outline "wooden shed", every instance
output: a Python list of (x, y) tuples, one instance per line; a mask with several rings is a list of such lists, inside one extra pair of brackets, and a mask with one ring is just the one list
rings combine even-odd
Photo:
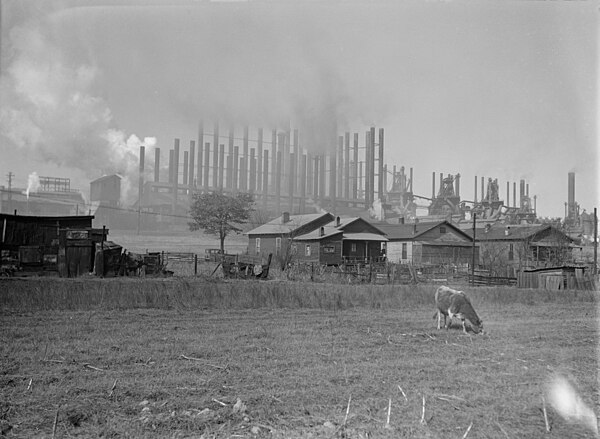
[(517, 288), (529, 288), (553, 290), (595, 290), (595, 285), (593, 277), (586, 271), (588, 267), (582, 266), (563, 266), (559, 267), (552, 267), (529, 270), (525, 270), (518, 273)]
[(0, 266), (15, 266), (22, 274), (53, 275), (59, 275), (63, 277), (75, 277), (92, 271), (94, 262), (94, 249), (95, 243), (106, 239), (108, 231), (104, 229), (93, 229), (92, 224), (93, 216), (28, 216), (0, 214), (1, 237), (0, 242)]

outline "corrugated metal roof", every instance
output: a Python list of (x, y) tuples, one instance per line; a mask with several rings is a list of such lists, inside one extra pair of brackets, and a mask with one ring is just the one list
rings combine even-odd
[(299, 228), (314, 221), (327, 216), (331, 219), (334, 217), (329, 213), (316, 213), (314, 214), (290, 215), (289, 221), (282, 223), (283, 215), (278, 217), (245, 233), (247, 235), (262, 234), (260, 235), (275, 234), (288, 234), (292, 233)]

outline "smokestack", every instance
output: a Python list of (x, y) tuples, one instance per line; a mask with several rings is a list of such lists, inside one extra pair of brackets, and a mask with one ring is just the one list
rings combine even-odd
[(184, 151), (183, 170), (183, 185), (186, 186), (188, 185), (188, 172), (189, 162), (188, 164), (189, 159), (189, 155), (188, 151)]
[(443, 173), (440, 173), (439, 176), (439, 187), (438, 194), (441, 195), (443, 190)]
[(575, 172), (569, 172), (568, 175), (568, 216), (571, 217), (575, 211)]
[(520, 190), (519, 195), (520, 193), (519, 203), (519, 207), (523, 208), (523, 204), (525, 193), (525, 180), (521, 179), (520, 182)]
[(336, 184), (337, 192), (336, 196), (340, 198), (343, 197), (343, 175), (344, 169), (343, 165), (344, 147), (344, 138), (341, 134), (338, 138), (338, 144), (337, 151), (338, 157), (337, 162), (336, 177), (337, 181)]
[(379, 199), (382, 200), (384, 199), (385, 180), (384, 165), (384, 128), (379, 128), (379, 163), (378, 161), (379, 168), (379, 180), (378, 185)]
[(255, 152), (255, 148), (251, 148), (250, 151), (250, 161), (249, 165), (250, 169), (249, 174), (250, 178), (249, 185), (249, 193), (253, 194), (256, 190), (256, 165)]
[(302, 214), (305, 212), (306, 184), (309, 180), (307, 177), (307, 155), (303, 154), (301, 157), (300, 170), (300, 194), (299, 209), (299, 213)]
[(411, 166), (410, 171), (410, 175), (409, 192), (413, 193), (413, 169)]
[(243, 139), (243, 166), (240, 167), (240, 188), (243, 192), (247, 192), (248, 188), (248, 180), (249, 158), (249, 130), (248, 126), (244, 126)]
[(180, 146), (179, 143), (180, 141), (177, 137), (174, 141), (173, 166), (173, 185), (172, 208), (172, 214), (176, 213), (176, 209), (178, 198), (178, 182), (179, 160), (179, 150)]
[(227, 170), (226, 185), (227, 189), (232, 190), (233, 188), (233, 179), (234, 181), (233, 174), (234, 174), (233, 167), (234, 143), (234, 132), (235, 128), (232, 124), (229, 128), (228, 149), (228, 163)]
[(478, 178), (479, 177), (475, 176), (474, 183), (474, 202), (477, 203), (478, 201), (478, 194), (477, 190), (478, 184)]
[(305, 194), (309, 196), (313, 193), (313, 183), (314, 179), (313, 170), (313, 162), (314, 164), (313, 158), (311, 154), (307, 152), (306, 155), (306, 190)]
[(281, 190), (281, 158), (282, 154), (281, 151), (277, 151), (275, 172), (276, 176), (275, 181), (275, 189), (276, 209), (276, 213), (279, 213), (281, 210), (280, 200)]
[(155, 148), (155, 154), (154, 175), (154, 182), (159, 182), (160, 172), (160, 148)]
[(295, 153), (290, 153), (289, 158), (289, 176), (288, 180), (289, 210), (291, 212), (293, 212), (293, 200), (295, 189), (296, 175), (295, 171), (296, 167), (295, 160)]
[(272, 130), (271, 149), (271, 167), (272, 171), (271, 184), (275, 184), (275, 176), (274, 172), (276, 171), (277, 165), (277, 132), (276, 130)]
[(513, 207), (517, 207), (517, 201), (516, 182), (513, 182)]
[(436, 173), (434, 172), (432, 172), (432, 199), (435, 199), (436, 194), (435, 189), (435, 179)]
[(344, 185), (343, 198), (347, 201), (350, 197), (349, 193), (350, 191), (350, 133), (346, 131), (344, 139), (345, 140), (344, 151)]
[(189, 185), (190, 203), (192, 199), (193, 188), (195, 185), (194, 181), (195, 149), (195, 141), (191, 139), (190, 143), (189, 160), (189, 166), (188, 179)]
[(139, 209), (142, 203), (143, 187), (144, 181), (143, 174), (144, 176), (145, 158), (145, 146), (141, 145), (143, 146), (140, 146), (139, 159), (139, 190), (138, 194), (139, 198), (138, 203), (138, 209)]
[(325, 154), (322, 154), (319, 159), (319, 197), (321, 204), (324, 202), (326, 194), (326, 183), (325, 179), (326, 171), (326, 158)]
[(455, 187), (456, 197), (460, 198), (460, 174), (456, 174), (455, 177)]
[(173, 171), (174, 155), (174, 151), (175, 150), (171, 149), (169, 151), (169, 155), (168, 174), (168, 183), (172, 183), (173, 181)]
[(204, 189), (208, 191), (209, 183), (209, 172), (210, 162), (209, 164), (210, 156), (210, 143), (206, 141), (204, 151), (205, 158), (204, 159)]
[(258, 130), (257, 151), (258, 149), (257, 164), (257, 174), (256, 176), (257, 186), (256, 188), (257, 192), (261, 192), (262, 188), (262, 183), (263, 161), (263, 128), (259, 128)]
[(293, 172), (294, 180), (293, 185), (294, 193), (298, 193), (298, 169), (300, 165), (300, 153), (299, 136), (298, 129), (293, 129), (293, 147), (294, 159)]
[(334, 153), (329, 156), (330, 172), (330, 191), (331, 205), (333, 213), (336, 213), (337, 204), (336, 191), (337, 191), (336, 184), (337, 173), (336, 172), (336, 154)]
[(353, 166), (353, 176), (354, 176), (353, 180), (352, 189), (353, 189), (352, 193), (352, 197), (355, 201), (358, 197), (358, 173), (359, 153), (358, 155), (359, 134), (354, 132), (353, 140), (354, 146), (353, 155), (354, 159)]
[(485, 198), (485, 189), (484, 182), (484, 178), (482, 175), (481, 180), (481, 201), (483, 202)]
[(225, 180), (224, 174), (225, 162), (224, 164), (225, 158), (225, 146), (224, 144), (220, 144), (219, 155), (219, 169), (218, 182), (218, 186), (220, 190), (223, 190), (224, 186), (224, 178)]
[[(143, 194), (143, 190), (144, 178), (143, 180), (145, 161), (145, 146), (140, 146), (139, 169), (139, 176), (138, 209), (137, 232), (139, 235), (141, 223), (141, 210)], [(104, 240), (104, 234), (103, 237)]]
[(371, 164), (370, 166), (371, 154), (371, 148), (370, 131), (367, 131), (365, 135), (365, 146), (366, 150), (365, 161), (365, 209), (368, 210), (371, 206), (371, 202), (370, 197), (371, 189), (370, 185), (371, 181), (370, 174)]
[(198, 137), (197, 141), (198, 146), (197, 169), (197, 185), (198, 187), (202, 186), (203, 168), (203, 157), (204, 135), (204, 125), (201, 119), (198, 126)]
[(510, 205), (510, 182), (507, 181), (506, 186), (506, 206), (509, 207)]
[(319, 156), (315, 156), (314, 158), (314, 162), (313, 183), (313, 197), (316, 201), (319, 197)]
[(269, 161), (269, 153), (268, 149), (264, 149), (263, 162), (263, 176), (262, 174), (263, 180), (262, 184), (263, 198), (263, 205), (266, 206), (268, 197), (268, 178), (269, 172), (268, 174), (269, 169), (268, 165)]
[(375, 140), (375, 127), (371, 127), (370, 132), (370, 167), (369, 171), (370, 175), (370, 180), (369, 184), (370, 192), (370, 200), (369, 209), (375, 200)]
[(240, 158), (239, 157), (239, 148), (238, 146), (234, 146), (233, 161), (232, 159), (233, 165), (232, 187), (233, 193), (237, 193), (239, 189), (241, 189), (238, 179), (239, 167)]
[[(213, 147), (212, 145), (213, 153), (213, 166), (212, 181), (213, 189), (217, 188), (218, 161), (219, 136), (219, 124), (217, 121), (214, 125), (213, 140)], [(208, 168), (208, 162), (207, 165)]]

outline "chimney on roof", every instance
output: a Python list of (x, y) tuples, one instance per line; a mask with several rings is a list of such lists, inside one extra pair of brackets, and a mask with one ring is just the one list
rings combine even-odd
[(283, 212), (282, 215), (282, 224), (284, 224), (290, 221), (290, 213), (288, 212)]
[(405, 219), (404, 217), (400, 217), (398, 218), (399, 224), (403, 224), (405, 223)]
[(511, 235), (510, 234), (510, 226), (507, 226), (505, 229), (505, 236)]
[(325, 235), (325, 230), (323, 226), (321, 226), (319, 232), (319, 236), (321, 236), (321, 237)]
[(485, 225), (485, 233), (488, 233), (491, 229), (491, 223), (490, 225), (489, 223)]
[(340, 216), (338, 216), (336, 217), (336, 221), (335, 223), (336, 227), (339, 227), (341, 223), (341, 220)]
[(413, 234), (416, 235), (417, 233), (417, 225), (416, 221), (413, 225)]

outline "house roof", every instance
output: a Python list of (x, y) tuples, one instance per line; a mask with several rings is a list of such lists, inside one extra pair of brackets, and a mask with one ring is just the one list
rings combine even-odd
[(245, 233), (247, 235), (252, 235), (285, 234), (289, 234), (302, 227), (312, 222), (322, 218), (328, 218), (332, 221), (333, 217), (330, 213), (317, 213), (313, 214), (289, 215), (289, 221), (283, 223), (283, 215), (253, 229)]
[(451, 228), (459, 234), (470, 240), (472, 237), (448, 221), (442, 219), (442, 221), (396, 224), (378, 224), (377, 227), (385, 233), (390, 241), (411, 240), (415, 239), (429, 231), (439, 226), (444, 225)]
[(369, 241), (386, 242), (389, 240), (385, 236), (373, 233), (364, 232), (362, 233), (348, 233), (343, 235), (343, 240), (364, 241)]
[[(501, 224), (496, 224), (488, 227), (476, 228), (475, 241), (511, 241), (528, 239), (545, 230), (551, 228), (551, 226), (547, 224), (506, 225)], [(473, 236), (473, 229), (468, 229), (463, 231), (471, 237)]]
[[(345, 233), (344, 229), (348, 226), (358, 221), (365, 221), (360, 217), (345, 217), (338, 216), (334, 220), (319, 228), (308, 233), (295, 237), (294, 240), (318, 240), (327, 238), (342, 233), (344, 233), (343, 239), (381, 241), (388, 241), (383, 235), (386, 234), (378, 227), (373, 226), (371, 223), (368, 223), (372, 228), (381, 232), (380, 234), (369, 232)], [(353, 239), (348, 237), (353, 236)], [(321, 228), (323, 232), (321, 235)]]

